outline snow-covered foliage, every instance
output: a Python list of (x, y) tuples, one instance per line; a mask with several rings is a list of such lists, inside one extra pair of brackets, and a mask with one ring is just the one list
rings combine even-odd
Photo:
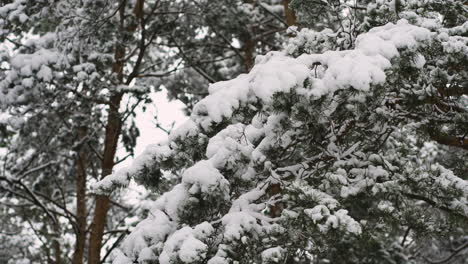
[(158, 81), (168, 88), (170, 98), (176, 98), (185, 103), (190, 113), (195, 103), (208, 94), (206, 90), (209, 83), (231, 79), (242, 73), (248, 72), (252, 68), (256, 54), (263, 54), (268, 51), (279, 48), (285, 35), (279, 33), (286, 29), (283, 21), (284, 7), (281, 0), (248, 1), (244, 0), (200, 0), (196, 1), (186, 1), (192, 4), (185, 15), (179, 18), (180, 26), (175, 29), (172, 35), (173, 42), (177, 47), (176, 52), (184, 59), (183, 63), (192, 67), (184, 67), (169, 76)]
[[(92, 183), (112, 173), (114, 165), (133, 155), (139, 131), (135, 123), (135, 112), (145, 108), (151, 101), (149, 93), (165, 88), (172, 99), (181, 99), (190, 111), (194, 103), (207, 94), (207, 83), (232, 78), (252, 67), (255, 54), (279, 47), (281, 38), (278, 32), (285, 30), (283, 18), (284, 7), (279, 0), (263, 0), (261, 5), (245, 0), (177, 0), (68, 0), (60, 1), (38, 0), (1, 0), (0, 5), (0, 149), (0, 170), (0, 198), (12, 205), (12, 214), (29, 229), (40, 227), (34, 238), (37, 255), (30, 258), (31, 262), (46, 263), (84, 263), (97, 264), (108, 260), (109, 254), (122, 239), (129, 221), (123, 221), (123, 216), (139, 215), (140, 210), (115, 197), (97, 197), (88, 191)], [(184, 184), (207, 194), (219, 188), (226, 188), (227, 183), (220, 178), (204, 189), (205, 183), (198, 173), (189, 174)], [(140, 182), (158, 176), (142, 172)], [(0, 222), (10, 222), (10, 214), (0, 214)], [(171, 156), (162, 148), (158, 152), (162, 158)], [(163, 192), (161, 185), (155, 182), (159, 189), (153, 195)], [(17, 248), (23, 251), (23, 245), (18, 243)], [(142, 254), (143, 261), (151, 256)], [(121, 150), (129, 153), (120, 157)], [(213, 166), (212, 175), (217, 175)]]
[[(345, 50), (331, 40), (336, 37), (331, 29), (320, 31), (289, 29), (298, 35), (289, 41), (283, 51), (258, 56), (252, 70), (233, 79), (210, 85), (208, 96), (195, 105), (190, 120), (172, 133), (167, 142), (153, 145), (129, 168), (117, 172), (95, 185), (97, 193), (128, 185), (131, 178), (152, 187), (167, 179), (161, 171), (171, 172), (176, 181), (174, 187), (154, 201), (147, 218), (137, 225), (114, 257), (114, 264), (147, 263), (201, 263), (216, 264), (239, 263), (420, 263), (429, 259), (436, 261), (442, 258), (464, 261), (458, 254), (467, 248), (468, 186), (465, 166), (461, 170), (435, 157), (446, 149), (467, 155), (468, 105), (466, 95), (467, 35), (468, 23), (446, 26), (437, 15), (421, 13), (423, 4), (436, 1), (391, 1), (406, 4), (407, 11), (395, 10), (395, 14), (404, 18), (365, 30), (371, 21), (366, 18), (360, 28), (363, 32), (350, 40)], [(371, 1), (366, 10), (373, 14), (392, 5), (389, 1)], [(458, 251), (443, 248), (450, 241)], [(411, 11), (416, 2), (421, 3), (421, 10)]]

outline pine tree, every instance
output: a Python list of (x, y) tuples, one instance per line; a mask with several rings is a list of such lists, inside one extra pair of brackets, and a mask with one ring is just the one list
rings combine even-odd
[(209, 95), (195, 105), (190, 120), (172, 133), (167, 142), (152, 145), (128, 168), (107, 177), (96, 185), (96, 191), (103, 192), (127, 185), (131, 178), (155, 190), (170, 189), (153, 202), (146, 219), (140, 222), (125, 240), (114, 260), (115, 264), (144, 263), (209, 263), (464, 263), (467, 259), (468, 188), (466, 163), (444, 154), (449, 153), (466, 157), (468, 149), (468, 105), (466, 83), (468, 62), (466, 8), (462, 1), (323, 1), (295, 0), (290, 4), (295, 7), (300, 22), (309, 14), (321, 14), (326, 18), (315, 28), (290, 28), (289, 32), (296, 35), (287, 42), (283, 51), (257, 56), (255, 65), (248, 74), (210, 85)]
[(160, 80), (168, 90), (170, 98), (178, 99), (186, 104), (189, 113), (194, 104), (207, 94), (206, 87), (211, 83), (232, 79), (239, 74), (247, 72), (252, 68), (256, 54), (263, 54), (268, 51), (280, 49), (283, 37), (280, 33), (286, 30), (287, 25), (284, 8), (281, 2), (276, 0), (261, 1), (243, 0), (220, 0), (214, 1), (205, 0), (201, 1), (191, 1), (190, 11), (182, 17), (180, 23), (169, 39), (169, 46), (173, 47), (178, 55), (180, 70), (168, 77)]
[(95, 196), (89, 192), (89, 185), (112, 173), (114, 165), (121, 161), (116, 158), (116, 150), (120, 143), (131, 155), (139, 132), (134, 121), (136, 107), (150, 102), (148, 93), (165, 85), (172, 97), (182, 99), (190, 109), (205, 91), (209, 82), (228, 79), (251, 68), (256, 53), (271, 49), (277, 44), (275, 33), (287, 29), (282, 21), (283, 9), (279, 1), (265, 1), (261, 4), (256, 1), (159, 1), (129, 0), (107, 1), (100, 0), (86, 1), (7, 0), (0, 3), (0, 83), (0, 146), (7, 149), (7, 155), (1, 154), (3, 169), (0, 175), (0, 201), (15, 204), (13, 225), (18, 221), (32, 223), (26, 227), (33, 229), (40, 226), (34, 235), (45, 244), (30, 259), (51, 263), (82, 263), (85, 259), (89, 264), (104, 261), (126, 232), (122, 225), (122, 217), (133, 212), (121, 204), (117, 197)]

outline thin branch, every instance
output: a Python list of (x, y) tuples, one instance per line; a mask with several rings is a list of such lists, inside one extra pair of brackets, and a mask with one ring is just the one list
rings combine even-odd
[(265, 32), (264, 33), (260, 35), (255, 37), (255, 40), (260, 40), (272, 34), (274, 34), (278, 32), (284, 31), (288, 28), (278, 28), (276, 29), (275, 29)]
[(432, 261), (427, 258), (425, 258), (426, 261), (432, 264), (439, 264), (446, 263), (461, 252), (462, 251), (468, 248), (468, 241), (456, 249), (454, 251), (452, 254), (443, 259), (435, 261)]
[(126, 160), (131, 156), (133, 155), (131, 154), (132, 153), (128, 154), (124, 157), (120, 159), (118, 159), (117, 162), (116, 160), (114, 164), (116, 165)]
[(463, 137), (459, 137), (447, 135), (440, 131), (436, 131), (435, 129), (431, 129), (428, 131), (431, 138), (433, 140), (440, 144), (461, 148), (467, 150), (468, 150), (468, 138)]
[(289, 27), (289, 25), (278, 15), (272, 12), (265, 6), (263, 5), (265, 4), (260, 4), (259, 6), (266, 12), (271, 15), (275, 18), (281, 23), (285, 25), (287, 27)]
[(127, 232), (122, 232), (115, 242), (113, 244), (109, 249), (105, 255), (101, 260), (101, 261), (99, 262), (104, 263), (107, 258), (111, 253), (120, 243), (123, 239), (128, 233), (128, 229)]
[(201, 69), (198, 67), (190, 63), (190, 60), (183, 50), (182, 48), (177, 42), (173, 36), (170, 37), (178, 49), (184, 59), (185, 60), (186, 60), (193, 69), (203, 77), (211, 83), (215, 83), (217, 81), (214, 79)]
[(437, 204), (435, 201), (433, 201), (430, 199), (423, 196), (418, 195), (409, 193), (401, 193), (411, 199), (419, 200), (423, 201), (432, 206), (436, 208), (438, 208), (449, 213), (468, 220), (468, 216), (461, 214), (445, 206)]
[[(139, 17), (139, 18), (141, 30), (140, 34), (139, 51), (135, 64), (132, 71), (127, 79), (126, 83), (124, 84), (129, 85), (132, 81), (136, 76), (137, 76), (144, 57), (146, 48), (148, 47), (147, 43), (145, 43), (146, 33), (146, 21), (143, 16)], [(156, 34), (154, 33), (153, 33), (148, 43), (151, 43)]]
[(232, 41), (231, 41), (224, 36), (224, 35), (220, 33), (219, 33), (212, 25), (211, 30), (225, 42), (236, 55), (242, 60), (244, 59), (243, 55), (241, 53), (238, 48), (237, 48), (232, 45)]
[(56, 164), (56, 162), (52, 161), (45, 164), (38, 166), (27, 171), (21, 174), (20, 176), (16, 177), (13, 178), (14, 181), (18, 181), (33, 173), (48, 167), (52, 165)]
[(44, 210), (44, 212), (50, 217), (54, 224), (56, 224), (58, 223), (56, 218), (55, 217), (50, 211), (37, 197), (31, 190), (29, 187), (20, 181), (16, 181), (26, 192), (32, 199), (36, 205), (37, 205)]
[(407, 238), (410, 233), (411, 228), (412, 227), (408, 226), (407, 230), (406, 230), (403, 238), (401, 244), (401, 245), (403, 248), (405, 243), (407, 239)]

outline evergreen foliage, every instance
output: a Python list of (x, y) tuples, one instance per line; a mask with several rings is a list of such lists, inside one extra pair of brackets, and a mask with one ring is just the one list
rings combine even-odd
[[(90, 185), (112, 173), (113, 166), (133, 154), (139, 132), (135, 122), (135, 109), (151, 102), (149, 94), (167, 88), (171, 97), (186, 102), (188, 112), (204, 93), (208, 82), (228, 79), (251, 68), (255, 54), (278, 47), (279, 34), (274, 34), (286, 28), (282, 22), (282, 5), (277, 1), (265, 1), (260, 5), (246, 1), (214, 1), (124, 0), (71, 0), (59, 1), (37, 0), (1, 0), (0, 5), (0, 125), (0, 202), (10, 208), (0, 215), (0, 221), (5, 223), (5, 234), (0, 234), (0, 241), (7, 240), (20, 229), (28, 229), (23, 233), (34, 234), (31, 247), (18, 244), (11, 249), (10, 262), (23, 261), (22, 255), (32, 262), (53, 263), (97, 263), (108, 260), (109, 255), (126, 233), (129, 223), (125, 218), (140, 214), (139, 206), (133, 208), (117, 196), (96, 196), (89, 192)], [(125, 157), (117, 157), (116, 148), (124, 148), (129, 154)]]
[(413, 0), (403, 1), (325, 1), (294, 0), (290, 5), (296, 9), (299, 21), (307, 21), (318, 28), (290, 28), (289, 33), (295, 36), (286, 43), (283, 51), (258, 56), (250, 73), (208, 86), (210, 94), (195, 105), (190, 120), (171, 134), (167, 142), (151, 145), (130, 167), (115, 173), (94, 186), (99, 193), (127, 185), (133, 178), (148, 187), (170, 189), (153, 202), (147, 218), (140, 222), (125, 240), (114, 260), (114, 264), (147, 263), (167, 264), (181, 263), (465, 263), (467, 259), (468, 188), (467, 177), (468, 127), (467, 70), (468, 61), (466, 7), (462, 1)]

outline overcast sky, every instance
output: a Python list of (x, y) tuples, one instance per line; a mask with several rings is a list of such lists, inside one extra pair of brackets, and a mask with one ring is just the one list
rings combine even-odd
[[(183, 114), (182, 108), (184, 108), (184, 104), (178, 100), (169, 102), (167, 98), (167, 90), (162, 91), (157, 93), (153, 93), (151, 97), (153, 101), (152, 105), (147, 105), (147, 109), (144, 113), (141, 107), (138, 108), (136, 114), (136, 123), (140, 130), (140, 135), (137, 140), (137, 144), (134, 152), (136, 157), (143, 152), (146, 146), (150, 144), (154, 144), (164, 140), (167, 138), (167, 134), (160, 129), (156, 127), (155, 116), (162, 126), (170, 129), (172, 122), (175, 122), (175, 128), (189, 118)], [(131, 164), (133, 158), (128, 158), (127, 160), (117, 165), (115, 169), (116, 170)], [(124, 148), (120, 147), (117, 156), (122, 157), (126, 155)]]

